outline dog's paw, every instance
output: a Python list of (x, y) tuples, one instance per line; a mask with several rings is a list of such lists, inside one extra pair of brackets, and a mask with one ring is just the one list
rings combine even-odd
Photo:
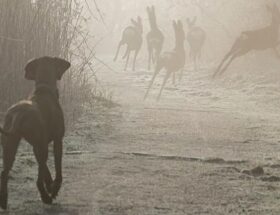
[(7, 201), (8, 197), (7, 194), (0, 194), (0, 207), (5, 210), (7, 209)]
[(53, 200), (51, 196), (47, 195), (43, 195), (45, 196), (41, 196), (41, 199), (44, 204), (48, 204), (48, 205), (52, 204), (52, 200)]
[(56, 198), (61, 187), (61, 182), (54, 181), (51, 187), (51, 192), (53, 200), (54, 199)]

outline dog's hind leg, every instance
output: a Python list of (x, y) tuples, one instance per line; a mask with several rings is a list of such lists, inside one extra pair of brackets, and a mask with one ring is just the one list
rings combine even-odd
[(54, 149), (55, 167), (56, 174), (55, 179), (52, 188), (52, 198), (56, 198), (61, 187), (62, 181), (62, 160), (63, 148), (63, 144), (62, 139), (59, 139), (54, 141)]
[(33, 145), (33, 150), (37, 161), (39, 166), (38, 169), (37, 187), (40, 193), (41, 198), (44, 203), (46, 204), (50, 204), (52, 203), (52, 199), (50, 195), (47, 192), (45, 188), (44, 184), (48, 169), (47, 165), (48, 151), (48, 145), (45, 143), (38, 145)]
[(2, 135), (1, 142), (2, 140), (3, 156), (3, 170), (1, 174), (1, 179), (0, 198), (0, 206), (2, 209), (6, 209), (7, 207), (8, 193), (8, 177), (9, 173), (12, 168), (15, 158), (18, 146), (21, 138), (18, 136), (8, 136)]
[(45, 181), (46, 188), (48, 193), (51, 194), (52, 192), (52, 188), (53, 180), (50, 172), (48, 166), (46, 169), (44, 183)]

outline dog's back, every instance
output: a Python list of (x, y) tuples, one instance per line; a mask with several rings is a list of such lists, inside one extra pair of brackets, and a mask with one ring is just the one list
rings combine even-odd
[(48, 87), (38, 87), (32, 95), (29, 100), (20, 101), (20, 102), (12, 106), (8, 111), (5, 118), (4, 128), (3, 129), (12, 135), (19, 135), (26, 140), (31, 143), (35, 144), (37, 139), (39, 140), (44, 135), (48, 142), (52, 141), (57, 138), (63, 138), (65, 130), (63, 113), (60, 105), (58, 99), (58, 94), (52, 90), (47, 88)]

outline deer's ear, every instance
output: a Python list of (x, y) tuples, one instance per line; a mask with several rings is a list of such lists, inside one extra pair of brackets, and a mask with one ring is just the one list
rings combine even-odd
[(276, 3), (274, 3), (274, 7), (273, 5), (275, 11), (278, 12), (279, 12), (279, 9)]
[(25, 67), (25, 79), (30, 80), (35, 80), (36, 78), (36, 71), (38, 67), (39, 62), (38, 59), (33, 59), (29, 61)]
[(155, 14), (155, 7), (154, 4), (151, 8), (152, 13)]
[(178, 19), (177, 24), (178, 28), (183, 29), (183, 25), (180, 19), (179, 21)]
[(273, 8), (269, 5), (266, 5), (266, 9), (270, 12), (272, 12)]
[(194, 25), (196, 23), (197, 19), (197, 17), (195, 16), (192, 21), (192, 25)]
[(63, 59), (59, 58), (54, 58), (53, 61), (54, 59), (55, 69), (56, 67), (56, 72), (57, 80), (61, 80), (62, 77), (65, 72), (69, 69), (71, 65), (70, 62), (67, 61)]
[(177, 30), (177, 23), (174, 19), (173, 21), (173, 27), (176, 32)]
[(142, 20), (140, 16), (137, 17), (138, 21), (138, 24), (141, 24), (142, 22)]
[(133, 19), (131, 19), (131, 23), (134, 25), (137, 25), (137, 22)]

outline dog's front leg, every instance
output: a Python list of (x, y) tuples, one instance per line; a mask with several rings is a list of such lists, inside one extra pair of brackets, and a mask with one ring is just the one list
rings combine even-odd
[(58, 140), (55, 140), (54, 143), (54, 152), (55, 164), (55, 168), (56, 174), (55, 179), (52, 186), (52, 198), (56, 198), (61, 187), (62, 181), (62, 156), (63, 152), (62, 139)]

